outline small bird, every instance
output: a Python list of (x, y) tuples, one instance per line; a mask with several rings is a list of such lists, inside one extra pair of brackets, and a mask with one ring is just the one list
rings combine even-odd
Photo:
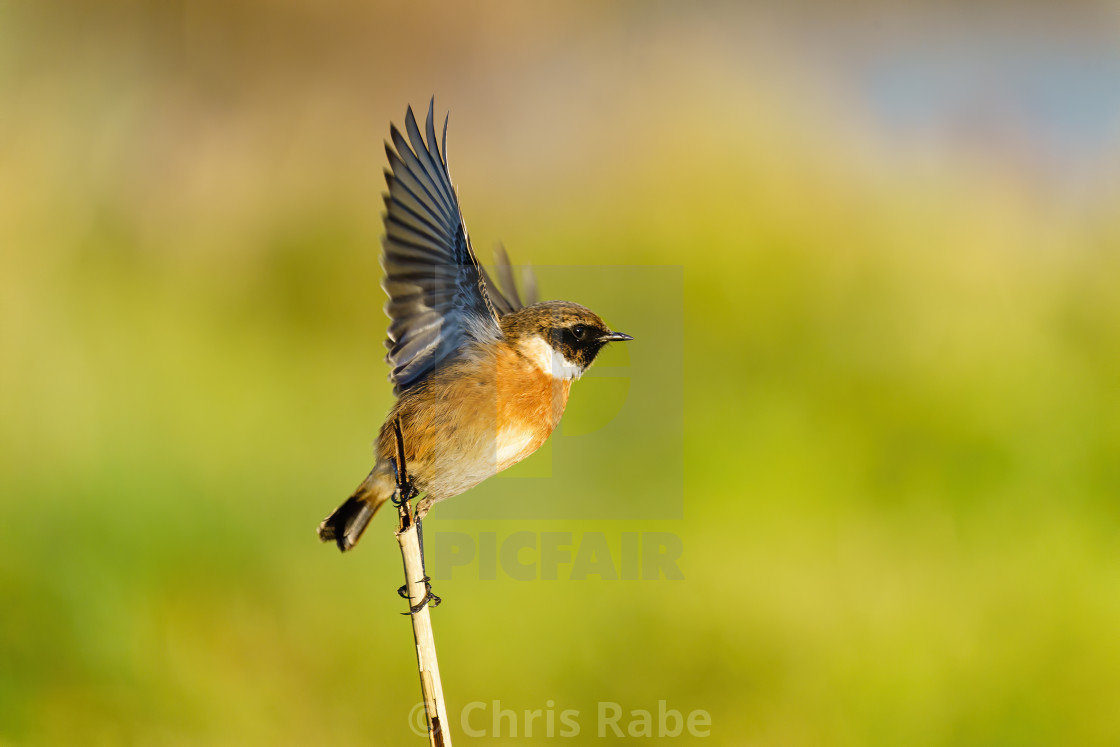
[(580, 305), (562, 300), (522, 305), (504, 249), (498, 251), (498, 270), (509, 295), (503, 295), (477, 259), (466, 230), (446, 162), (447, 118), (443, 127), (443, 155), (436, 141), (433, 97), (426, 120), (426, 143), (410, 106), (404, 116), (408, 140), (391, 124), (388, 157), (385, 229), (382, 260), (389, 321), (386, 358), (397, 400), (382, 426), (375, 446), (376, 464), (354, 493), (318, 526), (319, 537), (346, 552), (357, 543), (373, 515), (397, 491), (396, 470), (397, 440), (394, 423), (400, 422), (404, 461), (415, 488), (426, 495), (416, 504), (417, 526), (435, 503), (460, 494), (536, 452), (560, 422), (573, 380), (580, 378), (607, 343), (634, 339), (629, 335), (611, 330), (598, 315)]

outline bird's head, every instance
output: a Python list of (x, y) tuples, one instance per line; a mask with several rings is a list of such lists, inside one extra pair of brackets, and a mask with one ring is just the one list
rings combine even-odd
[(531, 305), (501, 317), (502, 333), (508, 342), (542, 369), (558, 379), (578, 379), (591, 364), (601, 349), (609, 342), (632, 340), (630, 335), (610, 330), (600, 317), (581, 305), (563, 301), (549, 301)]

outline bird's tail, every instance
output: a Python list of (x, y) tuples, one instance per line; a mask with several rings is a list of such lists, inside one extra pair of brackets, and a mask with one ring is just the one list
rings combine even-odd
[(335, 541), (340, 551), (344, 552), (350, 549), (357, 543), (372, 517), (391, 494), (378, 489), (380, 482), (377, 478), (376, 467), (354, 493), (318, 526), (318, 534), (321, 541)]

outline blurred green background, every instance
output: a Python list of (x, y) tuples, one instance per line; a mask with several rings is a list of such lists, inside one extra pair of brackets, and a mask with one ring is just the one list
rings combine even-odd
[[(378, 264), (384, 138), (407, 104), (451, 110), (450, 163), (475, 244), (483, 256), (501, 239), (517, 260), (543, 265), (682, 266), (684, 318), (663, 328), (632, 312), (652, 306), (645, 288), (632, 284), (598, 296), (596, 310), (638, 339), (621, 359), (637, 382), (651, 346), (683, 343), (683, 384), (665, 394), (685, 421), (642, 410), (648, 428), (683, 447), (683, 520), (571, 521), (430, 518), (430, 532), (657, 532), (681, 536), (683, 581), (482, 580), (468, 573), (440, 583), (434, 622), (451, 712), (474, 700), (517, 710), (576, 708), (591, 742), (597, 701), (710, 712), (712, 745), (1115, 744), (1120, 741), (1120, 328), (1118, 187), (1120, 59), (1115, 11), (1094, 3), (969, 6), (862, 4), (611, 3), (237, 2), (0, 3), (0, 742), (7, 744), (420, 744), (405, 717), (420, 697), (409, 630), (394, 591), (402, 576), (389, 518), (379, 516), (359, 549), (345, 557), (315, 541), (314, 527), (364, 476), (375, 432), (388, 405)], [(626, 439), (580, 455), (579, 500), (639, 505), (643, 496), (606, 488), (612, 455), (641, 463)], [(570, 413), (578, 423), (611, 395), (581, 397), (577, 384)], [(542, 288), (545, 296), (585, 300), (576, 285)], [(649, 459), (642, 483), (674, 467)], [(513, 482), (478, 487), (480, 501)]]

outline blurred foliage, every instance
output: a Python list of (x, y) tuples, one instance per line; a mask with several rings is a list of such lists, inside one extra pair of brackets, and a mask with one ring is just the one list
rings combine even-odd
[[(848, 89), (816, 75), (812, 56), (769, 36), (774, 18), (731, 5), (486, 3), (473, 8), (407, 3), (137, 3), (0, 5), (0, 455), (0, 743), (409, 743), (406, 715), (419, 697), (408, 630), (393, 592), (401, 576), (388, 518), (380, 516), (357, 551), (345, 557), (315, 541), (314, 527), (369, 469), (369, 445), (392, 396), (384, 377), (378, 250), (383, 137), (408, 103), (451, 108), (450, 161), (477, 248), (502, 239), (516, 259), (543, 265), (683, 265), (684, 387), (665, 398), (684, 402), (683, 521), (452, 521), (433, 513), (427, 531), (671, 531), (683, 537), (685, 581), (485, 581), (459, 576), (436, 589), (448, 601), (434, 615), (449, 702), (496, 701), (519, 712), (553, 702), (592, 715), (596, 701), (710, 711), (713, 744), (1110, 744), (1120, 740), (1120, 570), (1116, 500), (1120, 492), (1120, 236), (1107, 177), (1073, 199), (1052, 179), (987, 154), (888, 139)], [(591, 452), (573, 486), (587, 502), (634, 501), (602, 490), (613, 455)], [(650, 303), (643, 287), (618, 287), (603, 315), (629, 331), (628, 309)], [(543, 288), (545, 297), (581, 298), (576, 286)]]

